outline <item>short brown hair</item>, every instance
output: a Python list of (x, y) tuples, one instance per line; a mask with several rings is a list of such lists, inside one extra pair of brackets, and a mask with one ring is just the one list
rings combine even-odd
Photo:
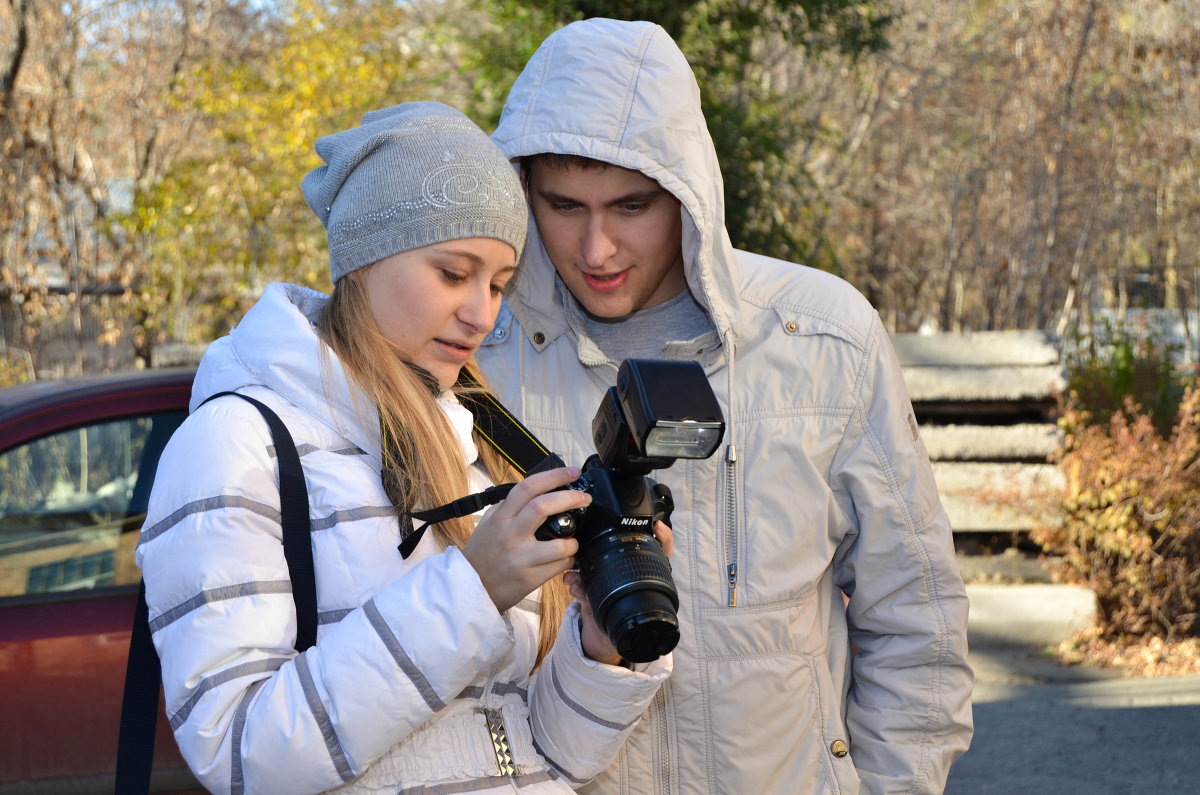
[(537, 162), (549, 162), (553, 167), (562, 168), (577, 168), (587, 170), (602, 170), (613, 164), (600, 160), (580, 155), (550, 152), (522, 156), (520, 160), (522, 182), (527, 184), (533, 165)]

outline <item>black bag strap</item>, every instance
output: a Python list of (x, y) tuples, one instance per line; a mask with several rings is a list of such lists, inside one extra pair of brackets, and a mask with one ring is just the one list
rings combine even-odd
[(116, 795), (149, 792), (150, 786), (161, 681), (160, 662), (153, 644), (148, 622), (148, 609), (145, 594), (145, 585), (143, 580), (140, 584), (130, 643), (120, 720), (115, 787)]
[[(490, 392), (486, 390), (464, 373), (460, 381), (473, 389), (458, 394), (459, 402), (472, 413), (474, 427), (486, 441), (504, 457), (523, 477), (545, 470), (564, 466), (562, 459), (550, 451)], [(423, 520), (426, 524), (406, 536), (398, 547), (402, 555), (406, 559), (416, 547), (428, 526), (450, 518), (465, 516), (503, 500), (514, 484), (500, 484), (432, 509), (407, 514), (407, 518)]]
[[(148, 610), (144, 580), (140, 585), (130, 643), (120, 723), (116, 773), (115, 795), (149, 792), (161, 682), (161, 668), (148, 623)], [(234, 395), (254, 404), (270, 428), (279, 464), (281, 518), (284, 552), (289, 571), (297, 616), (296, 651), (302, 652), (316, 643), (317, 609), (308, 494), (300, 459), (290, 432), (276, 414), (262, 402), (239, 393), (228, 391), (211, 395), (205, 402), (227, 395)]]

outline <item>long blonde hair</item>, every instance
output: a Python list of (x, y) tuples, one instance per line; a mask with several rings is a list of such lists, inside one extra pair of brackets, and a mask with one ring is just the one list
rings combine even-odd
[[(429, 508), (443, 505), (468, 494), (468, 476), (456, 438), (436, 401), (437, 387), (407, 363), (379, 329), (371, 310), (365, 287), (364, 270), (359, 269), (339, 279), (318, 320), (318, 331), (350, 376), (379, 410), (384, 486), (403, 526), (405, 513), (419, 507)], [(542, 586), (538, 665), (553, 643), (571, 596), (559, 576)], [(475, 431), (475, 439), (481, 461), (494, 483), (516, 482), (521, 476)], [(444, 547), (464, 547), (475, 527), (471, 516), (443, 521), (429, 528)], [(486, 384), (473, 358), (463, 369), (476, 384)]]

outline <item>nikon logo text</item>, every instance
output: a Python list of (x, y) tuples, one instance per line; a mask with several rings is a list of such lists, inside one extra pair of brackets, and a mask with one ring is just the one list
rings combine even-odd
[(633, 517), (622, 517), (620, 524), (623, 526), (645, 526), (649, 524), (649, 519)]

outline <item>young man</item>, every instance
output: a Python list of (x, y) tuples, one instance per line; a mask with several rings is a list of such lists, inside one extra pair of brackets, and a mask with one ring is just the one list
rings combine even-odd
[(681, 460), (652, 476), (671, 487), (675, 498), (673, 574), (681, 599), (674, 673), (613, 767), (590, 787), (608, 793), (941, 792), (951, 763), (965, 751), (973, 734), (966, 643), (967, 600), (953, 554), (949, 527), (890, 342), (875, 311), (845, 282), (816, 270), (733, 250), (723, 224), (723, 183), (690, 66), (663, 29), (649, 23), (591, 20), (570, 25), (547, 38), (515, 83), (493, 139), (520, 164), (534, 220), (523, 273), (478, 358), (505, 402), (545, 444), (576, 465), (592, 452), (591, 421), (623, 358), (692, 359), (704, 365), (728, 425), (720, 454), (702, 461)]

